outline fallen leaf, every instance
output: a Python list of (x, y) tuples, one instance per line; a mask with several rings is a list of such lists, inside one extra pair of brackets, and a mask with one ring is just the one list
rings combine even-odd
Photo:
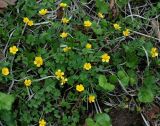
[(110, 4), (109, 5), (112, 12), (112, 14), (113, 18), (117, 16), (118, 14), (118, 8), (117, 8), (115, 0), (110, 0)]
[(2, 9), (7, 7), (8, 5), (5, 1), (1, 0), (0, 1), (0, 8)]
[(160, 43), (160, 33), (159, 26), (160, 28), (159, 23), (159, 22), (153, 19), (151, 22), (152, 26), (153, 29), (156, 35), (159, 40)]
[(156, 121), (159, 113), (160, 113), (160, 109), (159, 106), (155, 105), (157, 104), (153, 104), (149, 107), (144, 108), (144, 110), (143, 110), (145, 115), (149, 121), (150, 121), (153, 126), (155, 121), (155, 119)]
[(5, 1), (9, 4), (7, 5), (15, 5), (16, 1), (17, 0), (3, 0)]
[(1, 14), (4, 10), (5, 9), (6, 9), (8, 5), (15, 5), (16, 1), (17, 0), (0, 0), (0, 12)]

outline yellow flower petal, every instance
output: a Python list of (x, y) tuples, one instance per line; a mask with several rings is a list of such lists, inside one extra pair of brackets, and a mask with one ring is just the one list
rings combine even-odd
[(76, 84), (76, 89), (79, 93), (80, 92), (84, 91), (84, 86), (82, 84), (78, 84), (77, 86)]
[(42, 16), (47, 14), (48, 12), (48, 10), (46, 9), (41, 9), (39, 12), (40, 16), (41, 14)]
[(27, 24), (29, 21), (30, 20), (26, 17), (24, 17), (23, 20), (23, 22)]
[(85, 70), (90, 70), (92, 66), (91, 65), (90, 63), (85, 63), (83, 67)]
[(65, 3), (60, 3), (60, 5), (59, 6), (63, 8), (66, 8), (68, 5)]
[(68, 35), (68, 33), (64, 32), (60, 34), (61, 39), (62, 38), (66, 38)]
[(104, 16), (100, 11), (98, 14), (98, 17), (103, 19), (104, 17)]
[(26, 79), (24, 82), (24, 84), (27, 88), (28, 87), (31, 85), (32, 81), (30, 79)]
[(43, 61), (42, 57), (38, 56), (40, 57), (35, 57), (34, 63), (37, 67), (41, 67), (39, 66), (43, 65)]
[(110, 56), (106, 53), (101, 56), (102, 60), (102, 62), (109, 62), (110, 58)]
[(10, 53), (14, 54), (13, 55), (17, 53), (18, 49), (16, 46), (13, 46), (9, 48)]
[(151, 55), (153, 58), (158, 56), (158, 49), (155, 47), (154, 46), (151, 50)]
[(7, 67), (3, 67), (2, 70), (2, 74), (6, 76), (9, 75), (9, 69)]
[(85, 47), (88, 49), (91, 49), (92, 47), (93, 46), (89, 43), (87, 43)]
[(28, 20), (30, 21), (27, 23), (30, 27), (31, 26), (34, 24), (32, 20)]
[(88, 99), (89, 101), (89, 103), (91, 103), (95, 102), (95, 96), (94, 95), (90, 95)]
[(39, 126), (46, 126), (46, 121), (43, 119), (42, 118), (39, 122)]
[(88, 20), (86, 21), (84, 21), (84, 26), (88, 28), (89, 27), (91, 27), (92, 23)]

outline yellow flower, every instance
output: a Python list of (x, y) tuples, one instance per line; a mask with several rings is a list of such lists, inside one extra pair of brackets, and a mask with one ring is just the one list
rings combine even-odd
[(43, 65), (43, 61), (42, 57), (38, 56), (40, 57), (35, 57), (34, 63), (37, 67), (41, 67), (39, 66)]
[(16, 46), (13, 46), (9, 48), (10, 52), (10, 53), (15, 54), (17, 53), (18, 49)]
[(55, 73), (57, 79), (61, 79), (60, 78), (62, 79), (64, 75), (64, 71), (63, 73), (59, 68)]
[(84, 69), (89, 70), (91, 69), (91, 64), (89, 63), (85, 63), (83, 67)]
[(63, 24), (67, 24), (69, 21), (70, 20), (66, 18), (62, 18), (61, 21)]
[(62, 51), (67, 52), (71, 50), (71, 47), (66, 47), (62, 49), (64, 50)]
[(88, 49), (91, 49), (92, 47), (93, 46), (89, 43), (87, 43), (85, 47)]
[(63, 77), (61, 77), (61, 85), (63, 85), (69, 80), (67, 78)]
[(27, 24), (29, 21), (30, 20), (26, 17), (24, 17), (23, 20), (23, 22)]
[(88, 99), (89, 101), (89, 103), (95, 102), (95, 96), (94, 95), (90, 95)]
[(44, 15), (48, 13), (48, 10), (46, 9), (41, 9), (39, 12), (39, 14), (43, 16)]
[(62, 38), (66, 38), (68, 35), (68, 33), (64, 32), (62, 33), (61, 33), (60, 37)]
[(92, 23), (88, 20), (89, 21), (84, 21), (84, 26), (87, 27), (91, 27)]
[(151, 55), (153, 58), (158, 56), (158, 49), (155, 47), (154, 46), (151, 50)]
[(63, 8), (67, 7), (67, 4), (65, 3), (60, 3), (60, 5), (59, 6)]
[(39, 122), (39, 126), (46, 126), (46, 121), (43, 119), (42, 118)]
[(30, 18), (24, 17), (23, 20), (23, 22), (30, 26), (34, 25), (33, 24), (33, 21), (31, 20), (28, 19)]
[(84, 91), (84, 86), (81, 84), (77, 85), (76, 84), (76, 89), (79, 93), (80, 92)]
[(113, 24), (113, 25), (116, 30), (120, 30), (121, 28), (119, 24)]
[(32, 81), (30, 79), (26, 79), (24, 82), (24, 84), (27, 88), (28, 87), (31, 85)]
[(104, 17), (104, 16), (100, 11), (98, 14), (98, 17), (103, 19)]
[(123, 31), (123, 35), (127, 37), (127, 35), (128, 37), (130, 33), (129, 29), (125, 29), (127, 30)]
[(7, 67), (3, 67), (2, 70), (2, 74), (6, 76), (9, 75), (9, 69)]
[(32, 20), (28, 20), (30, 21), (27, 23), (30, 27), (31, 26), (34, 24)]
[(102, 60), (102, 62), (109, 62), (110, 58), (110, 56), (106, 53), (101, 56)]

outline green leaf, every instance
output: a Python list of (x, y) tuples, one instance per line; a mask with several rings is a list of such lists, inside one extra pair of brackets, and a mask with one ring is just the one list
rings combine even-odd
[(98, 79), (99, 81), (99, 86), (105, 90), (109, 91), (113, 91), (115, 88), (115, 86), (110, 83), (108, 83), (106, 77), (104, 75), (100, 75)]
[(127, 63), (126, 64), (127, 67), (135, 69), (137, 67), (138, 63), (138, 58), (136, 54), (134, 53), (136, 52), (131, 52), (130, 54), (129, 52), (125, 55), (127, 55), (126, 60)]
[(106, 3), (105, 0), (96, 0), (96, 7), (98, 8), (99, 12), (105, 13), (106, 14), (109, 10), (109, 4)]
[(128, 0), (117, 0), (117, 2), (120, 7), (124, 7), (128, 2)]
[(133, 78), (131, 76), (129, 80), (131, 85), (137, 84), (136, 83), (137, 81)]
[(127, 72), (129, 76), (130, 80), (130, 84), (133, 85), (137, 83), (138, 79), (135, 71), (131, 70), (128, 70)]
[(127, 87), (129, 83), (130, 78), (128, 76), (124, 71), (118, 71), (118, 73), (117, 74), (119, 79), (124, 86)]
[(119, 78), (123, 78), (126, 77), (126, 73), (123, 71), (118, 71), (117, 75), (118, 75)]
[(95, 118), (96, 122), (99, 126), (111, 126), (111, 121), (109, 115), (105, 113), (98, 113), (100, 114), (96, 114)]
[(95, 126), (95, 123), (93, 119), (91, 118), (87, 118), (85, 121), (87, 125), (88, 126)]
[(114, 83), (114, 84), (118, 82), (117, 77), (116, 75), (110, 75), (109, 77), (109, 81), (110, 83)]
[(14, 117), (14, 115), (11, 111), (5, 110), (0, 110), (0, 120), (3, 120), (4, 121), (6, 126), (16, 126), (16, 121)]
[(140, 102), (149, 103), (153, 101), (154, 99), (154, 95), (152, 91), (153, 90), (148, 89), (143, 87), (143, 88), (140, 89), (138, 94), (138, 98)]
[(12, 104), (13, 103), (15, 98), (11, 95), (10, 95), (0, 92), (0, 110), (11, 110)]
[(94, 31), (97, 35), (101, 35), (103, 32), (104, 31), (100, 28), (96, 29), (93, 29)]
[(29, 34), (26, 39), (26, 43), (29, 44), (34, 44), (36, 40), (36, 36), (31, 34)]
[(69, 0), (62, 0), (62, 2), (69, 4), (72, 2)]
[(153, 86), (156, 82), (156, 78), (153, 76), (151, 75), (144, 78), (144, 85), (147, 86)]
[(125, 77), (120, 79), (123, 85), (126, 87), (128, 86), (130, 79), (129, 77)]
[(92, 21), (92, 28), (94, 32), (98, 35), (100, 35), (104, 32), (103, 31), (99, 25), (94, 21), (93, 23)]

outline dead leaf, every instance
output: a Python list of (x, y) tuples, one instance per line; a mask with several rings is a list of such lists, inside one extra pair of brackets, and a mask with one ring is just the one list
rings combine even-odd
[(110, 0), (110, 6), (109, 4), (110, 8), (113, 8), (115, 4), (115, 0)]
[(152, 27), (156, 35), (159, 40), (160, 43), (160, 29), (159, 22), (153, 19), (151, 22)]
[(0, 1), (0, 8), (2, 8), (2, 9), (7, 7), (8, 5), (5, 1), (1, 0)]
[(109, 5), (112, 12), (112, 14), (113, 18), (117, 16), (118, 14), (118, 8), (117, 8), (115, 0), (110, 0), (110, 4)]
[(153, 104), (149, 107), (144, 108), (144, 110), (143, 110), (145, 115), (147, 118), (151, 123), (152, 124), (154, 124), (154, 121), (157, 120), (158, 114), (160, 113), (160, 109), (159, 106), (155, 105), (157, 104)]
[(9, 4), (7, 5), (15, 5), (16, 1), (17, 0), (3, 0), (5, 1)]
[(62, 19), (64, 13), (62, 8), (59, 8), (57, 11), (57, 19)]
[(6, 9), (8, 5), (15, 5), (16, 1), (17, 0), (0, 0), (0, 12), (1, 14), (4, 10), (5, 9)]
[(5, 58), (5, 57), (1, 50), (0, 51), (0, 62), (4, 60)]

